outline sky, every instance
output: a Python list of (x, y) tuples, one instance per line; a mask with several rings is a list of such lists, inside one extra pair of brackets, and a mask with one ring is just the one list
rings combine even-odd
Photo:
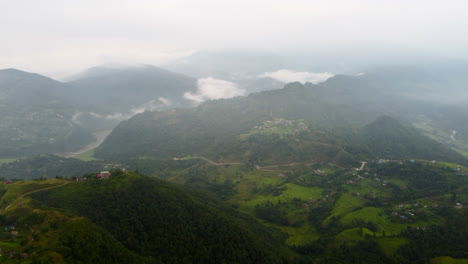
[(277, 53), (304, 53), (325, 56), (373, 57), (381, 59), (398, 55), (402, 57), (411, 56), (464, 59), (468, 59), (468, 1), (462, 0), (321, 0), (290, 0), (286, 1), (244, 0), (227, 1), (219, 0), (170, 0), (164, 1), (152, 0), (0, 0), (0, 68), (15, 68), (39, 73), (58, 78), (98, 65), (107, 64), (137, 64), (141, 63), (159, 65), (203, 51), (228, 49)]

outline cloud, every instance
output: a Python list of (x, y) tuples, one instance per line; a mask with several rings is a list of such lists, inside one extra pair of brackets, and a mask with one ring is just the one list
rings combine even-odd
[(324, 72), (320, 73), (310, 72), (303, 72), (293, 71), (286, 69), (282, 69), (274, 72), (267, 72), (260, 75), (257, 77), (264, 78), (271, 78), (284, 83), (295, 82), (297, 81), (302, 83), (309, 82), (314, 83), (314, 84), (326, 81), (329, 78), (334, 76), (334, 73)]
[(158, 101), (154, 100), (148, 101), (148, 102), (136, 107), (133, 107), (129, 112), (125, 113), (120, 113), (118, 112), (110, 114), (101, 114), (93, 112), (79, 112), (73, 115), (72, 122), (78, 125), (82, 125), (82, 118), (87, 118), (85, 117), (90, 116), (94, 118), (115, 121), (120, 121), (128, 119), (137, 114), (142, 113), (146, 111), (151, 111), (160, 110), (172, 105), (172, 103), (169, 99), (162, 97), (158, 97)]
[(128, 114), (127, 113), (128, 118), (134, 115), (145, 112), (146, 111), (153, 111), (161, 109), (168, 106), (172, 105), (172, 102), (168, 99), (163, 97), (159, 97), (157, 102), (155, 99), (148, 102), (137, 107), (132, 108)]
[(239, 88), (235, 83), (228, 81), (216, 79), (210, 77), (206, 78), (202, 78), (197, 81), (197, 85), (198, 87), (196, 93), (187, 92), (184, 94), (184, 98), (200, 103), (209, 100), (227, 98), (246, 95), (246, 90)]

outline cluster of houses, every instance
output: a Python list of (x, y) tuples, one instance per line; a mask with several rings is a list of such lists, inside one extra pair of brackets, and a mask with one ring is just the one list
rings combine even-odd
[(401, 219), (409, 222), (413, 221), (413, 219), (416, 215), (420, 214), (424, 214), (424, 210), (421, 208), (427, 208), (427, 204), (426, 206), (423, 206), (417, 202), (413, 204), (400, 204), (396, 206), (396, 210), (392, 212), (392, 216), (397, 217)]
[[(360, 181), (361, 180), (365, 179), (366, 178), (362, 176), (355, 173), (352, 173), (352, 176), (356, 176), (357, 177), (353, 180), (354, 179), (349, 179), (345, 182), (348, 184), (354, 184)], [(367, 176), (370, 174), (367, 172), (366, 172), (363, 174)], [(379, 179), (377, 178), (376, 178), (374, 179)], [(385, 183), (387, 183), (386, 180)], [(375, 173), (374, 175), (376, 175)], [(379, 180), (380, 182), (380, 179)]]
[[(303, 203), (302, 207), (309, 211), (314, 208), (318, 208), (320, 207), (330, 199), (332, 199), (332, 197), (334, 194), (334, 192), (331, 193), (326, 195), (325, 196), (325, 197), (317, 199), (317, 200), (311, 198), (307, 200), (307, 201)], [(333, 203), (333, 200), (332, 201)]]
[(302, 122), (294, 120), (290, 120), (278, 118), (273, 119), (275, 120), (271, 120), (265, 121), (262, 125), (256, 126), (254, 128), (255, 130), (264, 131), (277, 127), (292, 128), (295, 133), (297, 133), (306, 130), (308, 128), (306, 124)]
[[(111, 175), (112, 174), (108, 171), (102, 171), (96, 175), (97, 178), (102, 180), (103, 179), (108, 179)], [(85, 181), (89, 179), (86, 177), (77, 177), (75, 180), (75, 181), (79, 182), (81, 181)]]

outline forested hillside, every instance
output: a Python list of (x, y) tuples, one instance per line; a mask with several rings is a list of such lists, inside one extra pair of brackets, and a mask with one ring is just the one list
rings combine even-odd
[[(363, 159), (385, 157), (438, 159), (455, 162), (465, 162), (463, 157), (448, 148), (424, 136), (409, 124), (401, 125), (396, 121), (386, 124), (378, 120), (371, 124), (381, 113), (391, 114), (407, 122), (416, 117), (428, 106), (423, 103), (409, 103), (406, 99), (389, 97), (386, 92), (372, 91), (372, 87), (362, 80), (354, 77), (336, 76), (321, 85), (293, 83), (286, 85), (283, 90), (268, 91), (244, 97), (207, 102), (193, 109), (146, 113), (140, 114), (129, 120), (121, 123), (96, 151), (96, 157), (120, 161), (149, 156), (169, 159), (184, 157), (188, 155), (203, 155), (216, 160), (251, 162), (260, 164), (283, 163), (308, 160), (327, 161), (349, 166)], [(372, 93), (371, 97), (360, 96), (365, 92)], [(407, 146), (403, 151), (395, 145)]]
[[(282, 236), (276, 231), (264, 227), (251, 217), (238, 212), (223, 202), (212, 196), (152, 178), (114, 170), (109, 180), (98, 180), (95, 175), (86, 175), (89, 180), (77, 182), (50, 183), (49, 188), (39, 188), (30, 195), (32, 199), (20, 197), (21, 203), (13, 203), (0, 220), (3, 226), (14, 225), (19, 234), (15, 237), (2, 232), (3, 239), (10, 238), (8, 244), (13, 247), (17, 244), (16, 253), (25, 252), (32, 261), (41, 261), (45, 263), (280, 263), (292, 255), (281, 244)], [(13, 263), (22, 257), (13, 254), (9, 259), (7, 255), (1, 258), (7, 263)], [(3, 198), (10, 197), (13, 189), (2, 187)], [(18, 182), (10, 186), (35, 186)]]

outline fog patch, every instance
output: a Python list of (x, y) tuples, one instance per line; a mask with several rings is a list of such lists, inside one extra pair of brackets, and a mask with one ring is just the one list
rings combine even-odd
[(235, 83), (228, 81), (213, 78), (209, 77), (205, 78), (198, 79), (197, 84), (197, 90), (195, 93), (187, 92), (184, 94), (184, 98), (199, 103), (209, 100), (220, 99), (225, 98), (229, 98), (246, 95), (246, 90), (238, 87)]
[(161, 110), (168, 107), (172, 105), (172, 102), (168, 99), (163, 97), (159, 97), (158, 100), (151, 100), (139, 106), (132, 108), (129, 112), (125, 113), (118, 113), (120, 112), (109, 114), (104, 114), (93, 112), (79, 112), (74, 114), (72, 118), (72, 122), (78, 125), (82, 125), (84, 120), (91, 118), (104, 120), (115, 121), (122, 121), (128, 119), (137, 114), (142, 113), (146, 111), (152, 111)]
[(128, 115), (120, 113), (117, 113), (105, 115), (93, 112), (91, 112), (87, 113), (93, 117), (100, 119), (115, 120), (121, 120), (126, 119), (126, 118)]
[(159, 110), (161, 109), (172, 105), (172, 102), (168, 99), (163, 97), (159, 97), (157, 101), (156, 100), (152, 100), (148, 102), (137, 107), (132, 108), (128, 114), (127, 113), (128, 118), (134, 115), (145, 112), (146, 111), (152, 111)]
[(315, 84), (323, 82), (335, 75), (333, 73), (325, 72), (320, 73), (312, 72), (306, 72), (294, 71), (286, 69), (281, 69), (274, 72), (267, 72), (262, 74), (257, 77), (262, 78), (271, 78), (278, 81), (285, 83), (296, 82), (306, 83), (307, 82), (313, 83)]

